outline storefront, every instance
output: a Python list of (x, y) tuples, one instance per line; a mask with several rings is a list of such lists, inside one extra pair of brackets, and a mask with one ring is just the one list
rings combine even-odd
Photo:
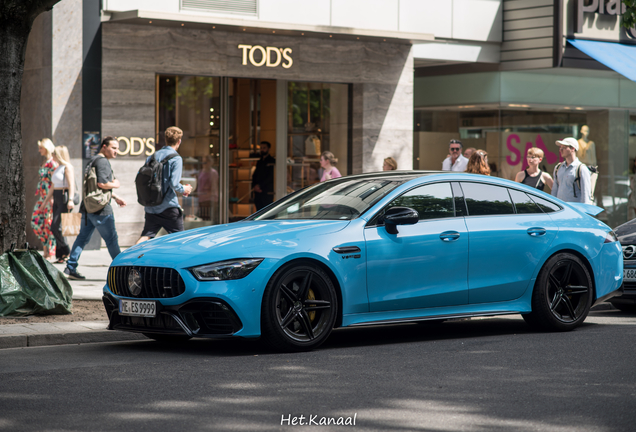
[(412, 158), (412, 45), (406, 41), (379, 39), (361, 41), (357, 37), (335, 38), (329, 35), (305, 35), (301, 32), (285, 35), (258, 33), (200, 25), (195, 28), (169, 21), (145, 20), (139, 17), (102, 23), (102, 48), (101, 137), (111, 135), (120, 139), (121, 155), (111, 163), (123, 186), (119, 192), (130, 205), (114, 211), (121, 244), (132, 244), (140, 234), (143, 223), (143, 208), (135, 203), (134, 176), (146, 157), (164, 144), (163, 131), (173, 125), (180, 127), (185, 133), (179, 151), (184, 161), (183, 181), (194, 185), (193, 195), (181, 199), (187, 229), (202, 226), (239, 220), (255, 211), (252, 195), (252, 176), (259, 157), (259, 142), (271, 142), (270, 154), (276, 158), (274, 173), (274, 200), (320, 180), (320, 153), (331, 151), (338, 160), (337, 168), (343, 175), (381, 170), (384, 157), (393, 156), (403, 168), (410, 169)]
[[(486, 150), (494, 175), (510, 179), (527, 167), (526, 152), (529, 147), (539, 147), (546, 153), (540, 168), (550, 173), (560, 158), (555, 140), (570, 136), (577, 138), (581, 147), (578, 157), (588, 164), (598, 166), (600, 171), (595, 193), (595, 203), (606, 210), (598, 216), (613, 228), (636, 216), (633, 212), (628, 212), (628, 200), (636, 155), (636, 84), (628, 72), (611, 68), (576, 48), (577, 41), (594, 42), (593, 39), (615, 40), (614, 44), (636, 60), (636, 45), (630, 32), (620, 29), (616, 13), (599, 13), (583, 1), (547, 1), (530, 5), (523, 2), (504, 8), (504, 36), (501, 65), (479, 72), (465, 73), (460, 66), (449, 74), (447, 70), (416, 70), (414, 105), (414, 166), (424, 169), (441, 169), (441, 162), (448, 155), (448, 140), (460, 138), (465, 148), (473, 147)], [(562, 15), (554, 14), (561, 9)]]

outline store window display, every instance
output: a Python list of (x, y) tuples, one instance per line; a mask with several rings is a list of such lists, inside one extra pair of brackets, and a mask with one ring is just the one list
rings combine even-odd
[(578, 141), (579, 145), (579, 149), (577, 152), (577, 157), (583, 164), (588, 165), (597, 166), (596, 147), (594, 141), (591, 141), (589, 137), (590, 133), (590, 129), (587, 125), (583, 125), (580, 131), (581, 137)]

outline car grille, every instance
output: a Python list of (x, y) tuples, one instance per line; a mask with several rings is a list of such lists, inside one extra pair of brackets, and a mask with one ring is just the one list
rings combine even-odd
[[(169, 268), (153, 267), (123, 266), (119, 267), (110, 267), (108, 274), (108, 285), (114, 294), (121, 296), (140, 298), (170, 298), (178, 296), (185, 292), (185, 284), (177, 270)], [(141, 292), (137, 295), (133, 295), (130, 291), (128, 284), (128, 275), (133, 269), (140, 272), (142, 281)]]

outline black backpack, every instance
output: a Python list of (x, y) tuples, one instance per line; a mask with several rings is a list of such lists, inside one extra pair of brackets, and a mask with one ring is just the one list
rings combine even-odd
[(172, 154), (159, 161), (156, 160), (155, 153), (150, 158), (139, 170), (135, 179), (139, 205), (148, 206), (155, 206), (159, 205), (163, 202), (164, 194), (162, 193), (163, 175), (163, 165), (173, 158), (179, 156), (178, 154)]

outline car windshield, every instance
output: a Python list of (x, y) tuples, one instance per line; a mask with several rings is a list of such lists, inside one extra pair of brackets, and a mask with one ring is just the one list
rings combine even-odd
[(317, 184), (302, 190), (285, 198), (270, 208), (249, 218), (253, 220), (280, 220), (307, 219), (330, 220), (351, 220), (362, 214), (384, 196), (396, 187), (404, 182), (404, 178), (394, 179), (343, 178), (333, 181)]

